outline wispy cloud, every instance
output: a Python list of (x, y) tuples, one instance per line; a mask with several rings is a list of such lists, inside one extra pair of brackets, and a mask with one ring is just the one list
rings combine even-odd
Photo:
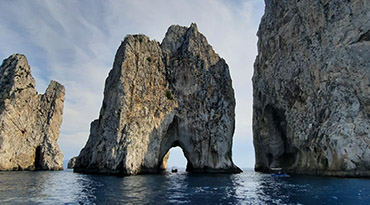
[[(121, 41), (125, 35), (135, 33), (144, 33), (152, 39), (162, 40), (168, 27), (172, 24), (189, 26), (191, 22), (196, 22), (200, 31), (206, 36), (209, 42), (214, 48), (229, 64), (237, 100), (237, 127), (234, 140), (234, 154), (236, 163), (243, 167), (251, 167), (254, 163), (249, 156), (254, 153), (251, 145), (252, 93), (251, 79), (253, 71), (253, 64), (256, 53), (256, 34), (259, 21), (263, 12), (263, 0), (240, 0), (236, 1), (218, 0), (167, 0), (153, 1), (149, 0), (133, 1), (126, 0), (122, 1), (115, 0), (101, 1), (64, 1), (48, 0), (25, 1), (0, 1), (0, 7), (2, 11), (0, 15), (0, 58), (5, 58), (15, 52), (24, 53), (28, 58), (39, 92), (44, 92), (50, 80), (54, 79), (65, 85), (67, 91), (64, 114), (64, 120), (59, 141), (66, 159), (78, 154), (88, 138), (90, 122), (98, 117), (103, 95), (104, 81), (112, 65), (115, 53)], [(248, 150), (244, 149), (240, 145), (248, 144)]]

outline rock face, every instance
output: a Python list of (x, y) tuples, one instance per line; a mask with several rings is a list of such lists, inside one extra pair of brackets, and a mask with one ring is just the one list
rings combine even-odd
[(86, 145), (78, 156), (74, 170), (78, 172), (88, 172), (129, 175), (133, 174), (156, 173), (162, 168), (166, 167), (167, 154), (170, 148), (177, 146), (181, 147), (188, 162), (187, 170), (191, 172), (241, 172), (233, 163), (231, 157), (232, 140), (235, 124), (234, 116), (235, 104), (234, 93), (227, 64), (213, 50), (203, 35), (198, 32), (196, 25), (192, 24), (190, 28), (175, 26), (169, 28), (161, 45), (157, 42), (143, 35), (129, 35), (124, 39), (116, 54), (113, 68), (110, 72), (105, 84), (104, 98), (99, 118), (92, 122), (89, 139)]
[(350, 1), (344, 0), (331, 1), (327, 0), (321, 1), (270, 0), (266, 2), (265, 14), (262, 19), (258, 33), (258, 55), (256, 60), (253, 81), (254, 91), (253, 122), (254, 142), (256, 157), (255, 169), (259, 171), (267, 171), (272, 167), (282, 167), (291, 172), (326, 175), (345, 176), (370, 176), (370, 20), (370, 2), (363, 0)]
[(71, 158), (68, 162), (67, 168), (69, 169), (73, 169), (76, 163), (76, 161), (77, 157), (72, 157), (74, 158)]
[(63, 155), (57, 143), (62, 117), (65, 92), (65, 88), (59, 83), (52, 81), (43, 95), (37, 93), (35, 89), (35, 81), (31, 74), (30, 67), (25, 56), (20, 54), (15, 54), (4, 60), (0, 68), (0, 170), (63, 170), (63, 164), (62, 166)]

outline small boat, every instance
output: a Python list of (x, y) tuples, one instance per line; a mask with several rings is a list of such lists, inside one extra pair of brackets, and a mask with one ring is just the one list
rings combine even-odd
[(175, 167), (172, 167), (171, 172), (173, 173), (177, 173), (178, 171), (179, 170)]
[(271, 168), (272, 173), (271, 176), (276, 177), (290, 177), (287, 173), (283, 172), (282, 168)]
[(288, 174), (284, 173), (274, 173), (272, 174), (271, 175), (271, 176), (276, 177), (290, 177)]

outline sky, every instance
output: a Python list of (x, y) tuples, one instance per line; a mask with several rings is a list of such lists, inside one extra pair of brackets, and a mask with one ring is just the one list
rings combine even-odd
[[(13, 0), (11, 1), (0, 1), (0, 59), (4, 59), (15, 53), (22, 53), (26, 56), (31, 67), (32, 74), (36, 81), (36, 88), (39, 93), (44, 93), (51, 79), (55, 80), (66, 86), (66, 95), (61, 133), (58, 142), (64, 155), (64, 160), (77, 156), (87, 141), (91, 122), (98, 117), (103, 98), (104, 82), (112, 66), (115, 54), (119, 45), (126, 35), (139, 33), (161, 42), (169, 26), (175, 24), (188, 27), (192, 23), (196, 23), (200, 32), (204, 34), (212, 47), (226, 61), (229, 66), (236, 98), (236, 128), (233, 141), (233, 162), (241, 168), (254, 168), (254, 154), (252, 128), (252, 85), (253, 65), (257, 52), (257, 29), (264, 10), (264, 0), (258, 0), (109, 0), (68, 0), (64, 1), (50, 0)], [(179, 148), (172, 148), (168, 166), (185, 167), (187, 162)]]

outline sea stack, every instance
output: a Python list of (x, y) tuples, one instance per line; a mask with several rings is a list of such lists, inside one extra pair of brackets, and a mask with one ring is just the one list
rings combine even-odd
[(216, 54), (203, 35), (199, 33), (196, 25), (192, 24), (189, 28), (175, 25), (169, 28), (164, 39), (161, 44), (143, 35), (128, 35), (121, 44), (116, 54), (113, 66), (105, 83), (104, 98), (99, 118), (91, 123), (89, 140), (78, 156), (74, 169), (77, 172), (131, 175), (159, 172), (161, 168), (165, 167), (169, 149), (177, 146), (181, 147), (187, 160), (187, 171), (192, 172), (210, 172), (233, 173), (242, 171), (233, 164), (231, 156), (232, 141), (235, 125), (235, 99), (228, 67), (225, 61)]
[(256, 159), (255, 170), (268, 172), (271, 168), (280, 167), (292, 173), (317, 174), (321, 175), (358, 177), (363, 176), (370, 176), (370, 20), (370, 2), (365, 0), (353, 1), (342, 0), (328, 1), (265, 0), (266, 8), (258, 32), (258, 55), (255, 62), (253, 81), (253, 128)]
[(67, 168), (69, 169), (73, 169), (75, 165), (77, 157), (73, 157), (68, 161)]
[(30, 67), (25, 56), (20, 54), (15, 54), (4, 60), (0, 68), (0, 166), (0, 170), (63, 170), (63, 155), (57, 143), (59, 135), (62, 118), (65, 93), (65, 87), (54, 81), (50, 82), (45, 94), (37, 94), (35, 87), (35, 81), (31, 74)]

